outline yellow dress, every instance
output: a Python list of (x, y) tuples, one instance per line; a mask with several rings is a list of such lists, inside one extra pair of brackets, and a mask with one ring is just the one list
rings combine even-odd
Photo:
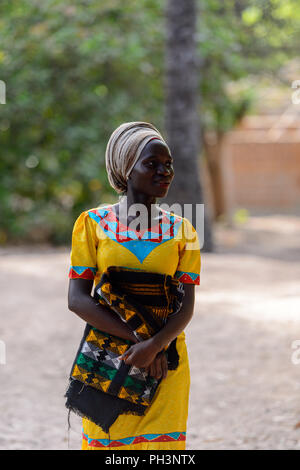
[[(163, 218), (151, 229), (139, 232), (120, 223), (110, 204), (83, 211), (75, 222), (72, 235), (71, 264), (68, 277), (72, 279), (78, 278), (94, 280), (94, 286), (99, 282), (103, 271), (109, 266), (120, 266), (140, 269), (175, 276), (183, 283), (200, 284), (200, 253), (197, 233), (191, 223), (185, 218), (163, 210)], [(185, 449), (190, 379), (189, 365), (184, 331), (178, 336), (176, 346), (179, 356), (179, 364), (176, 370), (168, 371), (167, 378), (161, 381), (150, 407), (143, 416), (127, 414), (120, 415), (110, 428), (108, 433), (87, 419), (83, 419), (82, 442), (82, 450), (157, 450), (161, 449), (174, 450)]]

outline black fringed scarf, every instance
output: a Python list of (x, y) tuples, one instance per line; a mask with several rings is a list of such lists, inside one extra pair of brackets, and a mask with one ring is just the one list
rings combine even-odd
[[(118, 358), (134, 343), (101, 331), (87, 324), (72, 367), (66, 397), (66, 408), (90, 420), (107, 432), (120, 414), (128, 413), (132, 414), (143, 415), (151, 403), (160, 381), (147, 375), (145, 370), (126, 364)], [(171, 276), (148, 272), (136, 269), (111, 266), (103, 274), (100, 281), (94, 289), (94, 298), (101, 304), (108, 306), (120, 316), (134, 332), (140, 341), (147, 339), (159, 331), (165, 324), (169, 316), (178, 312), (181, 308), (184, 292), (182, 284), (176, 279)], [(175, 339), (170, 344), (166, 351), (168, 363), (168, 369), (173, 370), (177, 368), (179, 359)]]

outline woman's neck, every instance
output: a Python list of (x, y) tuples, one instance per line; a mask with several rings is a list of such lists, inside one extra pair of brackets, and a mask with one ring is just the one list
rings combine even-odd
[(152, 196), (147, 196), (147, 195), (128, 190), (124, 199), (124, 203), (127, 204), (128, 210), (132, 205), (137, 204), (142, 204), (146, 207), (148, 211), (151, 211), (151, 207), (156, 204), (156, 198)]
[(145, 217), (144, 220), (146, 226), (150, 226), (156, 223), (158, 219), (161, 215), (159, 207), (156, 206), (156, 197), (148, 197), (144, 195), (140, 194), (129, 194), (127, 193), (120, 201), (116, 206), (116, 212), (119, 218), (123, 218), (123, 220), (127, 219), (127, 223), (129, 223), (137, 217)]

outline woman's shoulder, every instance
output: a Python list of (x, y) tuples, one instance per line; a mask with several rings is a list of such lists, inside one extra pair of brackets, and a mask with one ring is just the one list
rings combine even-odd
[(90, 218), (96, 221), (99, 216), (102, 216), (109, 211), (110, 211), (113, 205), (109, 204), (105, 203), (107, 204), (102, 204), (92, 208), (86, 209), (79, 214), (78, 218)]
[(171, 211), (165, 211), (171, 224), (173, 225), (173, 232), (176, 240), (183, 244), (183, 246), (189, 246), (189, 249), (199, 249), (199, 240), (198, 236), (197, 231), (194, 226), (191, 222), (188, 217), (176, 214)]
[(173, 223), (182, 225), (182, 227), (187, 227), (189, 230), (194, 229), (195, 231), (194, 227), (188, 218), (184, 216), (174, 213), (176, 212), (166, 210), (162, 208), (161, 209), (163, 212)]
[(163, 215), (170, 219), (172, 222), (177, 223), (182, 223), (184, 217), (181, 216), (177, 214), (171, 210), (167, 210), (161, 207), (160, 208), (161, 212), (162, 210)]
[(108, 205), (102, 205), (100, 206), (94, 207), (86, 209), (79, 213), (76, 218), (74, 224), (74, 229), (78, 230), (83, 229), (87, 227), (89, 227), (96, 230), (99, 223), (101, 219), (105, 216), (106, 212), (105, 212), (108, 207)]
[(107, 203), (103, 203), (99, 205), (86, 210), (85, 212), (89, 213), (94, 212), (100, 211), (109, 210), (115, 205)]

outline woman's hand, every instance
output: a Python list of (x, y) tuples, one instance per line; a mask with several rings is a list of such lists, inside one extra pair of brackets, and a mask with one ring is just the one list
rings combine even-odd
[(159, 351), (156, 345), (152, 340), (152, 338), (140, 342), (131, 346), (123, 355), (119, 356), (119, 359), (122, 359), (127, 364), (133, 365), (139, 368), (148, 368), (152, 364), (156, 357)]
[(164, 378), (163, 379), (167, 377), (168, 367), (167, 357), (165, 351), (160, 351), (156, 356), (154, 360), (146, 370), (150, 376), (155, 377), (158, 381), (160, 378)]

